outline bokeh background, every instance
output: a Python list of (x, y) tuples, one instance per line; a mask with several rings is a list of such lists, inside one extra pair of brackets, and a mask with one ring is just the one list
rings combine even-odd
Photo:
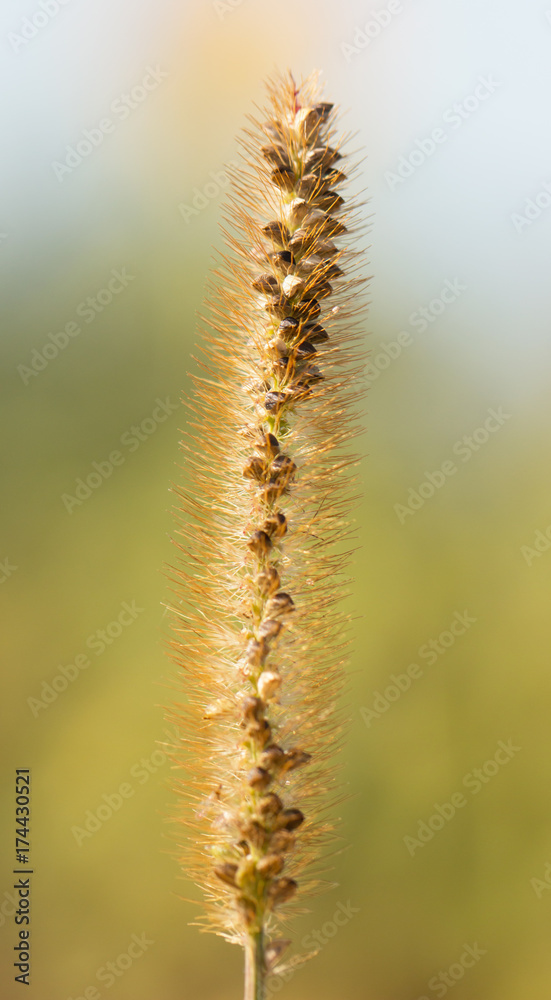
[[(369, 194), (371, 302), (365, 337), (372, 354), (355, 588), (349, 610), (358, 617), (349, 696), (351, 727), (345, 769), (349, 797), (342, 807), (343, 854), (335, 860), (337, 885), (295, 923), (295, 940), (321, 931), (320, 954), (292, 977), (281, 994), (291, 1000), (419, 1000), (453, 993), (455, 1000), (514, 1000), (549, 997), (551, 888), (549, 616), (551, 439), (549, 289), (551, 214), (551, 13), (544, 0), (317, 1), (208, 0), (4, 0), (0, 13), (2, 139), (0, 234), (3, 483), (0, 599), (3, 607), (2, 786), (0, 921), (2, 998), (19, 997), (23, 987), (13, 983), (13, 768), (33, 770), (33, 979), (26, 995), (47, 1000), (109, 995), (125, 1000), (238, 1000), (242, 959), (237, 950), (192, 928), (194, 889), (179, 879), (166, 836), (171, 797), (169, 767), (159, 750), (171, 671), (163, 653), (165, 583), (161, 567), (171, 559), (170, 481), (178, 476), (179, 396), (187, 391), (196, 324), (225, 194), (215, 176), (236, 153), (234, 138), (272, 69), (291, 67), (298, 77), (317, 67), (366, 155), (362, 180)], [(87, 839), (74, 833), (124, 783), (130, 797)], [(151, 944), (110, 986), (97, 975), (143, 934)], [(466, 802), (424, 845), (410, 848), (421, 827), (460, 792)], [(123, 458), (79, 504), (63, 500), (116, 450)], [(74, 146), (107, 117), (115, 126), (70, 170), (60, 168)], [(47, 703), (48, 685), (85, 653), (90, 663)], [(448, 460), (457, 469), (421, 503), (412, 495)], [(487, 766), (477, 795), (469, 774), (494, 759), (500, 741), (516, 748), (506, 764)], [(417, 676), (398, 699), (391, 685), (414, 662)], [(449, 623), (466, 613), (474, 622), (450, 644)], [(481, 431), (491, 409), (503, 416), (490, 433)], [(148, 78), (133, 108), (119, 102)], [(108, 301), (113, 269), (126, 276)], [(455, 287), (456, 299), (442, 306), (440, 292)], [(339, 903), (350, 919), (335, 932)], [(445, 632), (435, 657), (426, 646)], [(135, 611), (116, 624), (125, 602)]]

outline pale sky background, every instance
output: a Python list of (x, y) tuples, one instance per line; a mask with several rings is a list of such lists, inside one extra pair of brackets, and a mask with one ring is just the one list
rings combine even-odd
[[(550, 281), (551, 190), (551, 0), (307, 0), (219, 0), (4, 0), (0, 7), (0, 250), (3, 513), (0, 554), (19, 568), (0, 585), (4, 618), (3, 814), (11, 816), (13, 767), (35, 767), (39, 870), (37, 1000), (75, 998), (134, 932), (149, 931), (157, 944), (111, 995), (120, 1000), (236, 1000), (241, 972), (236, 950), (200, 936), (188, 923), (195, 915), (160, 837), (168, 796), (163, 768), (88, 844), (78, 847), (70, 831), (162, 738), (167, 668), (162, 648), (164, 584), (160, 567), (172, 558), (169, 483), (175, 476), (182, 414), (170, 416), (83, 505), (69, 514), (61, 497), (117, 446), (126, 429), (152, 415), (158, 398), (176, 401), (186, 387), (206, 279), (219, 233), (224, 191), (209, 187), (225, 162), (236, 155), (235, 136), (263, 92), (262, 79), (276, 68), (291, 68), (298, 78), (317, 68), (365, 160), (357, 186), (366, 189), (371, 228), (366, 273), (372, 275), (366, 343), (381, 370), (368, 392), (359, 531), (352, 609), (359, 611), (351, 671), (352, 725), (345, 769), (352, 795), (343, 805), (345, 853), (337, 862), (339, 887), (298, 923), (304, 934), (331, 917), (338, 900), (358, 899), (362, 915), (290, 984), (284, 1000), (418, 1000), (436, 970), (456, 960), (466, 940), (486, 940), (489, 956), (454, 993), (454, 1000), (509, 1000), (550, 995), (548, 897), (537, 900), (530, 883), (549, 863), (549, 560), (546, 548), (528, 563), (521, 551), (551, 524)], [(403, 835), (462, 784), (462, 777), (511, 736), (524, 751), (428, 850), (413, 860), (404, 850)], [(418, 655), (416, 651), (467, 607), (478, 623), (370, 730), (358, 712)], [(26, 701), (131, 599), (145, 609), (135, 624), (43, 714), (34, 719)], [(19, 372), (121, 267), (133, 276), (128, 288), (27, 384)], [(403, 524), (394, 508), (454, 454), (459, 471)], [(483, 425), (490, 409), (511, 415), (465, 465), (453, 451), (454, 443)], [(107, 116), (115, 127), (61, 180), (53, 168)], [(153, 72), (160, 82), (124, 119), (112, 107)], [(413, 155), (414, 171), (393, 189), (386, 177)], [(432, 302), (438, 317), (421, 330), (414, 317)], [(341, 991), (339, 961), (351, 971), (351, 993)], [(187, 222), (179, 209), (199, 198), (200, 211)], [(408, 344), (382, 369), (399, 334)], [(419, 164), (435, 130), (444, 140)], [(457, 296), (442, 309), (439, 295), (452, 286)], [(11, 852), (11, 829), (1, 827), (0, 840)], [(1, 870), (0, 904), (12, 878)], [(457, 102), (469, 116), (453, 128)]]

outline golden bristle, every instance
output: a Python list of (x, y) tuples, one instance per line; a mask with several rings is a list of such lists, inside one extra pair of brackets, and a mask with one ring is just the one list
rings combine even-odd
[(354, 201), (342, 198), (350, 168), (333, 106), (323, 102), (315, 74), (297, 88), (290, 74), (268, 81), (268, 102), (261, 121), (252, 118), (242, 140), (242, 161), (232, 174), (232, 190), (225, 211), (227, 247), (211, 283), (200, 373), (194, 379), (194, 398), (188, 402), (192, 414), (183, 447), (191, 481), (188, 491), (175, 487), (181, 552), (173, 608), (173, 649), (186, 702), (169, 712), (178, 734), (173, 751), (186, 835), (180, 846), (183, 871), (205, 891), (205, 926), (261, 955), (260, 965), (279, 950), (277, 925), (318, 881), (319, 862), (334, 827), (327, 808), (336, 799), (335, 760), (343, 725), (339, 703), (347, 645), (347, 618), (337, 607), (346, 590), (356, 458), (348, 444), (359, 431), (357, 402), (361, 394), (363, 366), (361, 323), (364, 307)]

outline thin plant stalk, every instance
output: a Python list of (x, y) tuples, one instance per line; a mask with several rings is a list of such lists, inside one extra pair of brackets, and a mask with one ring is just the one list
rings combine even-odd
[(255, 933), (248, 934), (245, 946), (245, 985), (244, 1000), (265, 1000), (266, 963), (264, 949), (264, 933), (261, 929)]

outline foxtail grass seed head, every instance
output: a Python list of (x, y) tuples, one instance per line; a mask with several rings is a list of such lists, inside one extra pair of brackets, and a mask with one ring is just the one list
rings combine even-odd
[(335, 834), (328, 807), (338, 798), (335, 768), (343, 721), (339, 701), (347, 649), (347, 617), (337, 607), (346, 590), (356, 457), (349, 443), (360, 431), (358, 408), (363, 374), (364, 258), (358, 246), (358, 204), (344, 194), (354, 167), (337, 126), (337, 109), (323, 100), (315, 73), (298, 87), (289, 73), (267, 81), (268, 101), (259, 118), (252, 117), (241, 139), (242, 160), (232, 173), (232, 190), (226, 205), (226, 247), (209, 288), (200, 373), (195, 376), (190, 425), (182, 445), (191, 486), (176, 488), (180, 562), (175, 574), (172, 644), (181, 694), (168, 714), (178, 734), (173, 750), (176, 784), (183, 805), (178, 820), (179, 855), (184, 874), (204, 890), (203, 926), (246, 948), (246, 1000), (261, 1000), (265, 975), (275, 968), (289, 941), (281, 938), (280, 923), (291, 915), (294, 902), (318, 887), (323, 855)]

